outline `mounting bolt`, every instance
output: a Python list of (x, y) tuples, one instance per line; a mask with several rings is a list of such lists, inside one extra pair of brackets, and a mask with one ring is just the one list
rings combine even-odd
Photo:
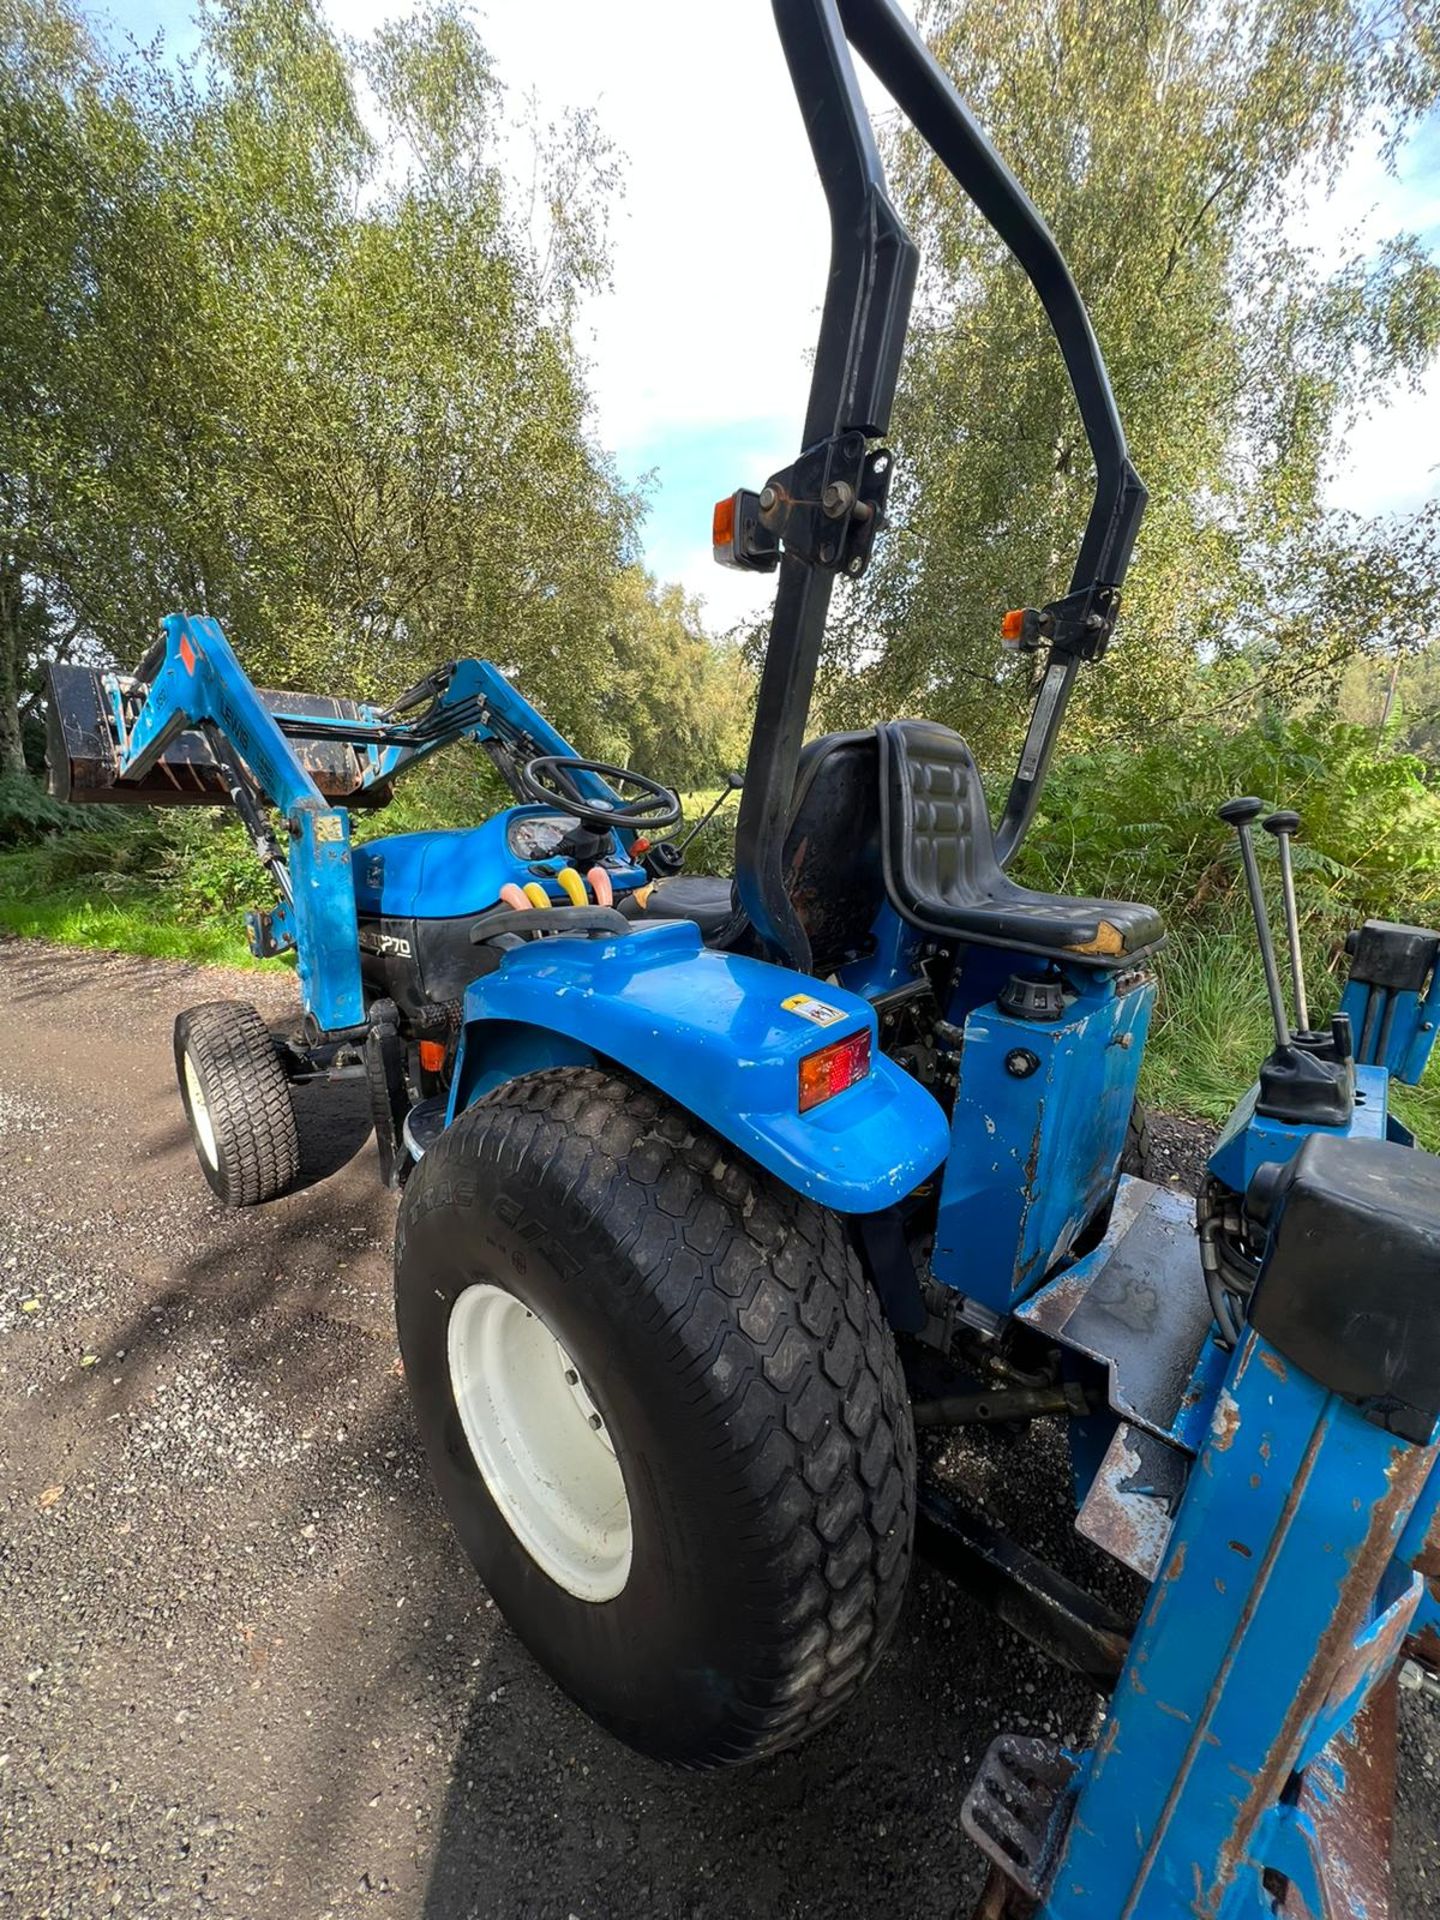
[(762, 511), (768, 512), (777, 504), (778, 496), (776, 488), (772, 485), (767, 484), (761, 491), (759, 495), (759, 504)]
[(598, 1431), (602, 1428), (603, 1424), (601, 1416), (597, 1413), (592, 1413), (589, 1417), (589, 1423), (592, 1429)]
[(1407, 1659), (1400, 1664), (1397, 1677), (1400, 1688), (1409, 1691), (1423, 1690), (1433, 1696), (1440, 1695), (1440, 1680), (1417, 1662)]
[(1040, 1059), (1031, 1049), (1017, 1048), (1006, 1054), (1004, 1064), (1007, 1072), (1013, 1077), (1021, 1079), (1031, 1077), (1040, 1067)]
[(822, 509), (827, 517), (834, 519), (840, 518), (849, 512), (854, 503), (855, 497), (854, 489), (848, 482), (835, 481), (826, 485), (822, 493), (821, 500)]

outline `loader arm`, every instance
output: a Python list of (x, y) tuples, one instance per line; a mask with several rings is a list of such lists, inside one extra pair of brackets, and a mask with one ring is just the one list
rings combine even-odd
[[(285, 931), (294, 942), (304, 1004), (319, 1028), (328, 1033), (359, 1029), (364, 1021), (348, 812), (328, 802), (301, 762), (279, 719), (261, 701), (215, 619), (176, 614), (164, 620), (165, 654), (145, 699), (127, 730), (121, 713), (116, 779), (138, 781), (158, 767), (168, 746), (186, 731), (202, 729), (223, 766), (232, 801), (245, 818), (261, 858), (276, 877), (284, 898)], [(287, 843), (272, 853), (262, 842), (265, 799), (283, 815)], [(227, 744), (244, 765), (228, 760)]]
[[(303, 1002), (313, 1025), (329, 1037), (358, 1031), (365, 1022), (351, 858), (350, 807), (385, 805), (396, 778), (440, 749), (467, 738), (482, 747), (517, 796), (519, 771), (533, 757), (574, 754), (570, 744), (490, 661), (466, 658), (446, 664), (409, 689), (392, 707), (263, 691), (250, 681), (216, 619), (174, 613), (136, 677), (56, 665), (52, 669), (49, 755), (52, 792), (86, 803), (231, 804), (282, 899), (265, 921), (257, 952), (296, 951)], [(620, 798), (596, 772), (575, 771), (577, 794), (616, 806)], [(636, 831), (619, 824), (612, 830), (627, 848)], [(276, 838), (266, 809), (280, 813), (284, 832)]]

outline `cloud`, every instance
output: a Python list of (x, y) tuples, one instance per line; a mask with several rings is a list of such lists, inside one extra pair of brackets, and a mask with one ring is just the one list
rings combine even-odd
[[(761, 611), (773, 600), (773, 577), (728, 573), (715, 566), (706, 544), (713, 502), (739, 485), (757, 485), (798, 451), (813, 346), (828, 267), (829, 220), (767, 0), (738, 0), (721, 10), (660, 0), (627, 0), (624, 6), (496, 5), (480, 21), (502, 78), (519, 95), (535, 90), (544, 110), (594, 105), (607, 134), (627, 156), (626, 191), (613, 232), (613, 292), (589, 302), (581, 318), (600, 435), (629, 477), (654, 468), (657, 482), (644, 534), (650, 566), (705, 597), (709, 621), (719, 629)], [(348, 30), (361, 29), (365, 2), (344, 7)], [(878, 104), (884, 96), (862, 72), (868, 96)]]
[[(1440, 246), (1440, 199), (1433, 186), (1440, 163), (1440, 115), (1432, 115), (1405, 145), (1393, 171), (1382, 161), (1378, 131), (1355, 152), (1328, 193), (1299, 207), (1291, 226), (1294, 238), (1310, 247), (1321, 267), (1334, 268), (1357, 255), (1374, 251), (1385, 238), (1401, 232), (1417, 233), (1432, 251)], [(1434, 365), (1415, 390), (1403, 382), (1372, 397), (1370, 411), (1355, 427), (1325, 489), (1330, 504), (1365, 515), (1413, 509), (1435, 493), (1440, 432), (1440, 365)]]
[[(741, 484), (756, 484), (796, 452), (829, 249), (825, 210), (767, 0), (741, 0), (720, 11), (662, 0), (628, 0), (621, 8), (555, 4), (497, 6), (483, 16), (483, 29), (505, 80), (520, 94), (535, 89), (545, 106), (595, 105), (607, 131), (628, 156), (626, 195), (615, 233), (614, 291), (589, 303), (583, 318), (600, 434), (631, 477), (653, 468), (656, 482), (644, 535), (649, 565), (705, 597), (710, 620), (720, 628), (764, 610), (774, 596), (772, 577), (727, 574), (715, 567), (703, 539), (713, 499)], [(1411, 141), (1392, 176), (1374, 152), (1359, 153), (1328, 195), (1297, 212), (1296, 232), (1332, 263), (1402, 227), (1440, 243), (1434, 182), (1440, 118)], [(1328, 489), (1333, 502), (1367, 512), (1415, 504), (1435, 489), (1433, 448), (1440, 443), (1440, 374), (1437, 370), (1419, 395), (1392, 395), (1357, 429)], [(874, 112), (889, 103), (862, 66), (861, 85)]]
[[(544, 119), (568, 107), (595, 107), (606, 132), (626, 156), (626, 190), (613, 227), (613, 290), (588, 302), (580, 318), (599, 435), (630, 480), (654, 469), (651, 503), (643, 534), (650, 567), (702, 596), (717, 629), (765, 609), (773, 596), (772, 577), (728, 574), (713, 565), (706, 540), (713, 501), (740, 484), (756, 485), (796, 453), (828, 260), (827, 216), (767, 0), (736, 0), (720, 10), (671, 0), (627, 0), (607, 7), (588, 0), (505, 0), (479, 12), (482, 33), (515, 100), (534, 92)], [(1329, 196), (1298, 210), (1294, 229), (1329, 263), (1407, 226), (1440, 245), (1440, 212), (1433, 186), (1440, 154), (1440, 116), (1410, 142), (1393, 177), (1372, 151), (1356, 156)], [(1365, 511), (1416, 504), (1435, 489), (1434, 448), (1440, 441), (1440, 374), (1437, 370), (1419, 395), (1388, 396), (1358, 429), (1329, 487), (1333, 502)], [(172, 46), (193, 44), (190, 0), (121, 0), (117, 25), (144, 38), (163, 26)], [(345, 33), (364, 36), (406, 0), (329, 0), (330, 18)], [(889, 104), (862, 66), (860, 83), (874, 111)]]

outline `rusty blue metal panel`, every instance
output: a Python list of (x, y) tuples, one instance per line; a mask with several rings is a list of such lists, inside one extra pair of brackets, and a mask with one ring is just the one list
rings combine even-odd
[(1081, 1770), (1068, 1829), (1041, 1910), (1046, 1920), (1236, 1920), (1275, 1913), (1261, 1876), (1269, 1868), (1317, 1888), (1323, 1873), (1313, 1817), (1300, 1806), (1304, 1768), (1325, 1762), (1324, 1794), (1343, 1797), (1347, 1782), (1332, 1763), (1337, 1741), (1392, 1662), (1419, 1606), (1423, 1582), (1397, 1559), (1397, 1549), (1435, 1462), (1435, 1446), (1417, 1447), (1377, 1428), (1251, 1333), (1233, 1358), (1156, 1582), (1092, 1758)]
[(1440, 1674), (1440, 1464), (1432, 1471), (1408, 1521), (1397, 1554), (1398, 1561), (1420, 1574), (1426, 1583), (1411, 1628), (1406, 1651), (1435, 1673)]
[(1380, 1066), (1356, 1067), (1356, 1101), (1349, 1123), (1336, 1127), (1289, 1123), (1255, 1113), (1258, 1083), (1246, 1092), (1224, 1127), (1208, 1160), (1209, 1170), (1234, 1192), (1244, 1193), (1257, 1167), (1266, 1162), (1287, 1162), (1312, 1133), (1343, 1138), (1384, 1140), (1391, 1125), (1388, 1111), (1390, 1075)]

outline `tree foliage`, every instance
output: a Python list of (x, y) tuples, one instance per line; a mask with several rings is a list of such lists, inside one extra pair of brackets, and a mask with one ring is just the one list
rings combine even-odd
[(1440, 648), (1432, 646), (1426, 650), (1383, 658), (1359, 656), (1348, 665), (1332, 701), (1328, 701), (1340, 717), (1365, 729), (1378, 750), (1398, 750), (1420, 756), (1434, 773), (1440, 769)]
[[(107, 52), (66, 0), (0, 0), (0, 763), (20, 763), (18, 716), (44, 654), (87, 649), (128, 665), (147, 648), (158, 618), (177, 608), (217, 615), (257, 680), (369, 695), (396, 689), (436, 660), (476, 651), (515, 672), (577, 741), (646, 742), (673, 727), (677, 760), (696, 750), (691, 680), (715, 672), (680, 604), (658, 600), (629, 570), (640, 503), (593, 441), (572, 325), (577, 298), (602, 280), (615, 160), (588, 116), (545, 129), (515, 123), (485, 47), (459, 6), (426, 6), (359, 45), (341, 43), (309, 0), (217, 0), (202, 13), (202, 50), (190, 66)], [(667, 634), (692, 666), (688, 677), (664, 658)], [(631, 643), (669, 672), (640, 670)]]
[[(1230, 705), (1265, 689), (1291, 694), (1360, 645), (1415, 644), (1429, 629), (1440, 571), (1436, 519), (1367, 522), (1325, 511), (1324, 480), (1352, 424), (1393, 381), (1417, 379), (1440, 343), (1440, 271), (1412, 235), (1326, 266), (1296, 220), (1366, 143), (1394, 144), (1436, 97), (1440, 47), (1434, 0), (1053, 0), (1002, 10), (971, 0), (927, 0), (921, 23), (938, 56), (1046, 216), (1092, 312), (1139, 469), (1151, 490), (1116, 650), (1087, 680), (1072, 726), (1083, 741), (1177, 721), (1203, 699)], [(897, 524), (838, 624), (823, 704), (836, 721), (920, 709), (961, 724), (992, 762), (1018, 730), (1031, 686), (1026, 664), (996, 669), (998, 611), (1065, 592), (1094, 472), (1054, 344), (1028, 284), (923, 145), (903, 131), (890, 140), (891, 179), (924, 258), (919, 308), (897, 410)]]
[(603, 689), (600, 739), (603, 752), (614, 760), (642, 768), (683, 791), (719, 785), (728, 771), (744, 766), (748, 746), (754, 680), (738, 646), (714, 643), (705, 633), (698, 606), (676, 585), (660, 587), (641, 568), (633, 567), (621, 574), (615, 585), (610, 643), (617, 665)]

